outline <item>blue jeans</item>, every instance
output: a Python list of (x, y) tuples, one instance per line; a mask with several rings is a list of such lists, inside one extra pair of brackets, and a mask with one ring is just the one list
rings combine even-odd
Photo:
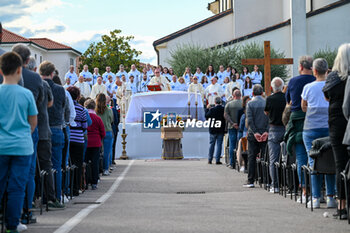
[[(14, 156), (0, 155), (0, 198), (1, 200), (6, 189), (8, 194), (7, 206), (6, 213), (6, 221), (8, 230), (14, 230), (16, 229), (20, 219), (25, 195), (25, 190), (26, 184), (28, 180), (28, 176), (30, 168), (30, 164), (31, 156)], [(6, 188), (7, 184), (7, 190)]]
[(229, 136), (229, 162), (231, 166), (234, 166), (236, 161), (236, 159), (234, 155), (234, 150), (236, 149), (237, 139), (237, 130), (234, 128), (228, 130)]
[(103, 140), (104, 155), (103, 162), (103, 168), (104, 170), (108, 170), (109, 169), (110, 161), (110, 156), (113, 154), (111, 154), (113, 142), (113, 133), (111, 131), (107, 131), (106, 134), (105, 138)]
[(32, 208), (32, 203), (34, 198), (35, 190), (35, 182), (36, 166), (37, 148), (38, 140), (39, 142), (38, 128), (36, 128), (32, 134), (32, 138), (33, 142), (34, 152), (30, 157), (30, 168), (28, 177), (27, 188), (26, 192), (27, 196), (25, 199), (23, 208), (28, 210)]
[[(327, 128), (321, 128), (317, 129), (305, 130), (303, 132), (303, 140), (308, 154), (312, 146), (312, 142), (316, 139), (329, 136), (329, 129)], [(323, 180), (323, 175), (320, 175), (312, 174), (311, 177), (312, 193), (314, 198), (320, 198), (321, 194), (321, 188)], [(335, 179), (335, 175), (325, 175), (326, 185), (326, 194), (327, 196), (331, 196), (335, 195), (335, 189), (336, 191), (335, 185), (336, 181)], [(308, 158), (309, 166), (313, 168), (314, 161), (311, 157)]]
[(304, 177), (301, 171), (301, 169), (303, 165), (307, 165), (308, 156), (305, 148), (304, 144), (295, 144), (295, 153), (296, 157), (297, 171), (299, 180), (299, 184), (301, 184), (301, 187), (304, 187), (305, 185)]
[(109, 165), (111, 166), (113, 162), (113, 152), (114, 138), (114, 134), (112, 131), (112, 142), (110, 154), (110, 161)]
[(59, 202), (61, 200), (62, 182), (62, 173), (61, 169), (62, 161), (62, 152), (64, 145), (64, 135), (62, 130), (58, 128), (51, 128), (52, 135), (51, 137), (52, 149), (51, 147), (52, 155), (52, 159), (51, 157), (52, 162), (52, 166), (56, 171), (56, 183), (55, 181), (56, 197)]
[(210, 161), (210, 163), (213, 159), (213, 157), (215, 149), (215, 144), (217, 144), (216, 153), (216, 162), (220, 162), (221, 153), (222, 149), (222, 146), (224, 134), (210, 134), (210, 144), (208, 157), (208, 161)]

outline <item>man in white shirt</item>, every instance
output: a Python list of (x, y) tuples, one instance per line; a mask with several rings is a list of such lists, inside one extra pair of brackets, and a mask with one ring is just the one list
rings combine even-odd
[(179, 82), (177, 80), (177, 76), (175, 75), (172, 76), (172, 81), (170, 83), (171, 89), (174, 91), (178, 91), (179, 89)]
[(103, 83), (102, 81), (102, 77), (98, 77), (97, 79), (97, 83), (92, 87), (92, 89), (90, 97), (93, 99), (95, 99), (98, 94), (103, 93), (106, 95), (107, 95), (107, 92), (106, 87)]
[(96, 84), (97, 82), (97, 78), (102, 75), (99, 74), (99, 68), (95, 67), (94, 69), (94, 73), (92, 74), (93, 78), (91, 86), (92, 84), (92, 86)]
[(221, 85), (223, 82), (226, 76), (226, 72), (223, 65), (220, 65), (219, 68), (219, 72), (217, 72), (218, 81), (218, 85), (219, 84)]
[(137, 87), (135, 82), (134, 81), (134, 76), (132, 75), (130, 76), (129, 77), (129, 82), (127, 84), (127, 90), (130, 90), (132, 94), (133, 95), (137, 93)]
[(91, 93), (91, 89), (89, 84), (86, 82), (84, 82), (85, 78), (82, 76), (80, 76), (78, 82), (77, 82), (73, 85), (77, 87), (81, 90), (80, 91), (81, 96), (85, 97), (85, 98), (89, 97)]
[(147, 92), (149, 91), (147, 86), (149, 82), (148, 76), (147, 74), (143, 74), (143, 78), (141, 82), (140, 83), (139, 88), (139, 92)]
[(105, 84), (107, 92), (107, 93), (111, 98), (113, 95), (113, 87), (115, 86), (115, 82), (113, 82), (113, 79), (111, 75), (109, 75), (108, 78), (108, 80)]
[(102, 76), (104, 85), (108, 80), (108, 76), (112, 76), (113, 81), (115, 81), (115, 74), (111, 72), (111, 67), (109, 66), (106, 67), (106, 71)]
[(74, 103), (70, 94), (66, 89), (65, 92), (68, 99), (69, 109), (70, 113), (69, 118), (69, 125), (74, 127), (75, 126), (76, 126), (75, 120), (76, 114)]
[(89, 66), (85, 64), (83, 67), (83, 71), (80, 73), (81, 74), (79, 75), (84, 77), (84, 82), (86, 82), (90, 85), (92, 85), (93, 76), (92, 75), (90, 71), (89, 73), (88, 67)]
[(74, 71), (74, 67), (75, 66), (71, 65), (68, 72), (65, 75), (65, 79), (69, 78), (70, 79), (70, 83), (73, 85), (78, 81), (78, 77), (76, 73)]
[(208, 101), (210, 106), (215, 105), (215, 98), (219, 96), (220, 97), (224, 94), (221, 86), (218, 82), (217, 77), (212, 77), (211, 82), (211, 84), (206, 88), (205, 93), (206, 98)]
[(116, 72), (116, 76), (120, 78), (121, 78), (122, 75), (125, 75), (127, 82), (128, 80), (128, 74), (125, 70), (124, 67), (125, 66), (121, 64), (119, 67), (119, 70), (117, 74)]
[(201, 71), (200, 67), (197, 67), (196, 69), (196, 73), (193, 75), (196, 76), (198, 78), (198, 82), (200, 83), (202, 78), (204, 75)]
[(131, 67), (131, 69), (129, 73), (128, 72), (129, 79), (131, 75), (134, 76), (134, 81), (136, 84), (137, 86), (138, 84), (141, 80), (141, 76), (140, 76), (141, 74), (136, 68), (135, 64), (132, 64)]
[(169, 81), (164, 77), (160, 75), (160, 70), (157, 68), (154, 73), (155, 73), (155, 75), (151, 80), (149, 85), (160, 85), (162, 91), (171, 91), (171, 87)]

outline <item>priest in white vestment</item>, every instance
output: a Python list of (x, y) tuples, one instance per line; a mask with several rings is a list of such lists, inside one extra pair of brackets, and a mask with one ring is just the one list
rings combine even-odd
[(193, 93), (197, 93), (195, 92), (199, 93), (199, 94), (202, 98), (203, 101), (204, 99), (205, 90), (203, 88), (202, 84), (197, 81), (199, 81), (197, 76), (194, 76), (193, 78), (193, 82), (189, 85), (188, 90), (188, 92)]
[(224, 94), (221, 85), (216, 82), (218, 82), (218, 78), (216, 76), (211, 78), (211, 84), (206, 88), (205, 92), (205, 96), (208, 101), (208, 104), (211, 105), (215, 105), (215, 98), (219, 96), (220, 97)]
[(234, 87), (240, 88), (239, 89), (241, 92), (241, 88), (242, 88), (239, 82), (237, 82), (234, 78), (234, 81), (231, 81), (227, 86), (225, 92), (226, 101), (229, 102), (227, 101), (233, 100), (232, 91)]
[(171, 87), (169, 81), (164, 77), (160, 75), (160, 70), (158, 69), (156, 69), (154, 73), (155, 73), (155, 75), (150, 81), (149, 85), (160, 85), (162, 91), (171, 91)]
[(106, 87), (102, 82), (102, 77), (98, 77), (97, 79), (97, 83), (92, 87), (92, 89), (90, 97), (93, 99), (95, 99), (98, 94), (103, 93), (107, 96), (107, 91)]
[(84, 82), (84, 76), (80, 76), (78, 80), (78, 82), (77, 82), (73, 85), (77, 87), (81, 90), (80, 91), (81, 96), (86, 97), (84, 98), (90, 97), (91, 91), (90, 85), (86, 82)]

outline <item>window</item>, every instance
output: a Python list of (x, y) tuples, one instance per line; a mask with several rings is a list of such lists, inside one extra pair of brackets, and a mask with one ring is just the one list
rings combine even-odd
[(34, 55), (35, 59), (36, 61), (37, 59), (37, 54)]
[(42, 63), (43, 59), (41, 55), (40, 58), (40, 63)]
[(70, 58), (70, 65), (73, 65), (74, 67), (74, 59), (72, 58)]

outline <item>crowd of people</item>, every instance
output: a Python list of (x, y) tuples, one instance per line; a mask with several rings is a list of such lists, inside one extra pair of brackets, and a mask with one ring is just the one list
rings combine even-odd
[[(95, 96), (86, 95), (86, 90), (91, 87), (80, 76), (78, 83), (83, 85), (70, 86), (65, 89), (62, 84), (54, 65), (48, 61), (43, 61), (37, 68), (34, 58), (30, 57), (30, 51), (26, 45), (18, 44), (12, 48), (12, 52), (4, 53), (0, 58), (0, 96), (1, 100), (0, 107), (0, 167), (0, 200), (6, 195), (7, 205), (0, 204), (2, 210), (6, 205), (6, 224), (7, 232), (18, 232), (26, 229), (25, 224), (36, 223), (36, 218), (32, 211), (37, 200), (41, 199), (40, 190), (40, 183), (42, 178), (44, 183), (44, 198), (39, 200), (50, 209), (64, 209), (69, 196), (78, 196), (87, 189), (97, 190), (100, 176), (108, 176), (115, 166), (115, 145), (117, 137), (120, 114), (118, 105), (107, 94), (96, 92)], [(70, 171), (71, 167), (75, 167), (74, 176)]]
[[(217, 164), (223, 164), (220, 160), (223, 139), (228, 131), (229, 151), (229, 167), (233, 169), (238, 166), (249, 175), (244, 187), (253, 189), (257, 171), (256, 158), (269, 158), (269, 173), (271, 182), (268, 186), (271, 193), (278, 193), (280, 188), (276, 172), (275, 163), (279, 161), (281, 154), (281, 143), (286, 143), (287, 155), (296, 158), (297, 174), (302, 195), (299, 195), (298, 202), (305, 203), (307, 189), (301, 167), (305, 165), (313, 169), (314, 159), (309, 155), (315, 139), (328, 137), (332, 148), (333, 156), (326, 161), (330, 164), (335, 163), (335, 175), (328, 174), (324, 175), (311, 172), (310, 188), (312, 195), (306, 206), (320, 209), (321, 201), (325, 200), (327, 208), (338, 208), (333, 216), (340, 219), (347, 219), (345, 188), (340, 175), (348, 164), (350, 156), (350, 126), (348, 122), (350, 111), (350, 84), (348, 80), (350, 76), (350, 43), (340, 46), (332, 68), (330, 69), (326, 60), (322, 58), (314, 59), (309, 56), (302, 56), (299, 61), (299, 75), (289, 80), (286, 86), (281, 78), (275, 77), (270, 84), (274, 92), (271, 96), (265, 97), (262, 86), (257, 83), (252, 88), (252, 98), (246, 96), (242, 98), (242, 90), (233, 87), (232, 94), (233, 98), (224, 106), (220, 97), (216, 97), (214, 105), (211, 105), (206, 115), (207, 118), (214, 118), (223, 122), (220, 128), (210, 128), (210, 145), (208, 157), (208, 164), (212, 163), (215, 144), (217, 148), (215, 156)], [(325, 196), (322, 195), (323, 179), (325, 179)], [(247, 153), (247, 160), (242, 159), (242, 152)], [(263, 156), (268, 153), (267, 157)]]

